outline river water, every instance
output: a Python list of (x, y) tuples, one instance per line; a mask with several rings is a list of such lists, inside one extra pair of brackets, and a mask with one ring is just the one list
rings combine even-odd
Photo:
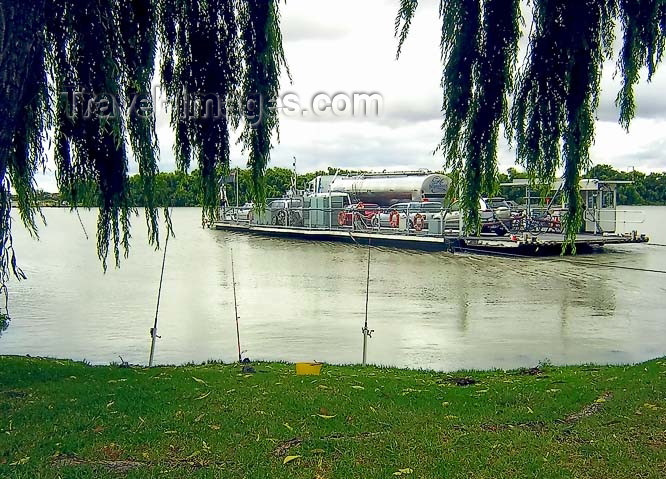
[[(555, 258), (522, 259), (372, 248), (369, 325), (375, 332), (369, 343), (368, 361), (375, 364), (447, 370), (463, 368), (507, 368), (531, 366), (546, 359), (554, 363), (627, 363), (666, 355), (666, 275), (609, 266), (666, 270), (666, 247), (654, 245), (631, 245), (606, 249), (606, 253), (582, 256), (566, 261)], [(199, 209), (181, 208), (172, 212), (176, 236), (169, 241), (160, 310), (156, 362), (174, 364), (212, 359), (232, 361), (237, 357), (236, 332), (231, 276), (231, 250), (234, 256), (242, 348), (251, 359), (356, 363), (361, 361), (367, 250), (357, 245), (262, 238), (201, 228)], [(40, 228), (41, 240), (32, 240), (16, 220), (14, 235), (19, 262), (29, 279), (9, 282), (11, 325), (0, 337), (0, 354), (25, 354), (78, 359), (100, 364), (118, 360), (118, 355), (133, 363), (147, 364), (162, 256), (146, 244), (144, 219), (134, 218), (131, 256), (104, 274), (95, 253), (95, 211), (80, 211), (83, 224), (91, 237), (87, 239), (76, 215), (64, 209), (44, 209), (48, 226)], [(641, 225), (626, 225), (649, 234), (654, 243), (666, 244), (666, 207), (641, 207), (647, 220)]]

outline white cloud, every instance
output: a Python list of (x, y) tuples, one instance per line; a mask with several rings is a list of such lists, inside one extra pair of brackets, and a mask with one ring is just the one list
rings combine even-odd
[[(290, 0), (283, 11), (283, 31), (286, 52), (294, 81), (288, 88), (304, 98), (316, 91), (379, 91), (384, 97), (384, 111), (382, 117), (359, 120), (310, 122), (297, 118), (281, 118), (282, 140), (273, 152), (273, 165), (290, 166), (292, 154), (297, 157), (300, 171), (329, 166), (387, 169), (406, 168), (441, 168), (442, 158), (431, 154), (441, 138), (441, 91), (440, 87), (441, 65), (439, 46), (440, 24), (437, 1), (420, 2), (410, 33), (399, 61), (395, 61), (396, 41), (393, 36), (393, 23), (397, 9), (397, 2), (388, 0), (346, 1), (330, 2), (307, 0)], [(643, 82), (636, 87), (637, 112), (628, 134), (617, 124), (618, 112), (614, 104), (620, 81), (614, 76), (615, 63), (605, 65), (596, 138), (591, 154), (594, 163), (608, 163), (620, 169), (635, 168), (646, 171), (666, 171), (666, 99), (662, 93), (666, 88), (666, 73), (660, 70), (650, 83)], [(301, 25), (304, 19), (317, 23), (326, 21), (336, 25), (343, 21), (346, 29), (344, 37), (320, 38), (314, 47), (307, 42), (291, 42), (290, 25)], [(498, 151), (500, 170), (515, 165), (515, 154), (501, 138)]]

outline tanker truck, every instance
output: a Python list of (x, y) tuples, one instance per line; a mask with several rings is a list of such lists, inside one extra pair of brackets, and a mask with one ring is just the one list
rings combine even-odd
[(406, 172), (367, 174), (352, 176), (326, 175), (317, 177), (310, 182), (308, 189), (309, 194), (344, 193), (349, 195), (353, 202), (373, 203), (383, 206), (389, 206), (397, 202), (431, 200), (441, 201), (446, 195), (451, 183), (450, 179), (444, 175), (418, 171), (420, 172)]

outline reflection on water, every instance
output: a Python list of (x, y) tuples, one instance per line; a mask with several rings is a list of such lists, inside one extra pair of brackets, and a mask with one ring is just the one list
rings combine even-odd
[[(372, 248), (369, 325), (375, 332), (369, 344), (369, 361), (379, 364), (444, 369), (528, 366), (546, 358), (556, 363), (637, 361), (666, 354), (662, 299), (666, 290), (663, 275), (599, 267), (600, 263), (666, 270), (666, 249), (649, 245), (618, 247), (607, 254), (583, 256), (565, 262), (558, 258), (518, 259)], [(340, 363), (360, 362), (365, 299), (366, 249), (355, 245), (273, 239), (202, 229), (198, 209), (176, 209), (173, 216), (177, 236), (169, 244), (162, 296), (156, 362), (175, 363), (213, 359), (233, 361), (237, 355), (230, 272), (230, 252), (233, 247), (242, 345), (252, 359), (317, 360)], [(146, 363), (162, 256), (144, 243), (144, 221), (136, 218), (132, 253), (120, 269), (103, 274), (95, 253), (94, 237), (87, 241), (75, 215), (57, 208), (44, 210), (50, 226), (42, 230), (42, 240), (36, 243), (17, 227), (16, 249), (29, 280), (10, 284), (11, 325), (0, 340), (0, 354), (29, 354), (86, 359), (97, 364), (122, 358), (135, 363)], [(666, 224), (666, 208), (652, 208), (649, 212), (658, 225)], [(94, 230), (96, 213), (80, 212), (87, 230)]]

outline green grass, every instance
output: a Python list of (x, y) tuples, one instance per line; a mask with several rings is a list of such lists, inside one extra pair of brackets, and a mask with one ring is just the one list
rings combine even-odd
[[(93, 367), (76, 362), (0, 356), (0, 478), (72, 478), (147, 477), (258, 478), (391, 478), (398, 472), (410, 478), (666, 478), (666, 359), (633, 366), (591, 367), (545, 367), (534, 376), (516, 371), (468, 372), (454, 374), (352, 366), (325, 366), (321, 376), (295, 376), (292, 364), (256, 363), (256, 374), (242, 374), (239, 365), (210, 365), (153, 368)], [(479, 381), (475, 385), (459, 386), (450, 378), (469, 376)], [(300, 457), (283, 465), (286, 456)]]

